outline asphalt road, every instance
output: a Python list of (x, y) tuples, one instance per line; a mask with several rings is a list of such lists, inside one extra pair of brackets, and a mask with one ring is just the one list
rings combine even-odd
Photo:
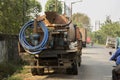
[(83, 51), (82, 60), (81, 67), (78, 68), (79, 73), (77, 74), (79, 75), (68, 75), (64, 73), (58, 73), (48, 74), (41, 76), (33, 76), (30, 78), (34, 78), (36, 80), (111, 80), (112, 75), (111, 72), (113, 67), (111, 67), (115, 65), (115, 63), (111, 61), (109, 61), (110, 56), (109, 53), (110, 51), (115, 52), (115, 49), (110, 48), (106, 48), (103, 46), (96, 46), (90, 47), (92, 46), (88, 46), (85, 48), (83, 48), (82, 53)]
[(111, 66), (115, 65), (115, 63), (111, 61), (109, 61), (110, 56), (109, 53), (110, 51), (115, 52), (115, 49), (107, 48), (106, 48), (103, 46), (92, 46), (94, 47), (89, 46), (88, 47), (83, 49), (82, 64), (79, 70), (79, 74), (80, 78), (77, 80), (111, 80), (112, 75), (111, 72), (113, 67)]

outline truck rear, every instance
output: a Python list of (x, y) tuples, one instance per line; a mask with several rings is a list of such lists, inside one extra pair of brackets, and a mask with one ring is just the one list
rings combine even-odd
[(80, 31), (82, 35), (82, 46), (85, 47), (86, 47), (87, 35), (87, 29), (85, 28), (80, 28)]
[[(29, 22), (29, 29), (27, 28), (23, 31), (21, 30), (19, 38), (21, 46), (19, 46), (19, 48), (23, 47), (26, 52), (31, 54), (30, 55), (31, 72), (33, 75), (40, 74), (44, 74), (46, 68), (47, 69), (53, 69), (54, 71), (58, 71), (58, 69), (63, 69), (67, 72), (65, 73), (74, 74), (78, 74), (78, 66), (80, 66), (81, 62), (81, 56), (82, 52), (81, 51), (82, 49), (80, 44), (78, 43), (81, 43), (81, 37), (77, 37), (74, 35), (80, 35), (78, 29), (74, 27), (73, 23), (67, 19), (64, 15), (58, 15), (57, 13), (53, 12), (46, 12), (46, 15), (40, 16), (32, 22)], [(23, 40), (25, 40), (26, 39), (25, 43)], [(21, 52), (19, 53), (23, 55)], [(39, 48), (40, 45), (40, 50)], [(24, 27), (23, 28), (24, 30)], [(28, 45), (30, 46), (27, 46)]]

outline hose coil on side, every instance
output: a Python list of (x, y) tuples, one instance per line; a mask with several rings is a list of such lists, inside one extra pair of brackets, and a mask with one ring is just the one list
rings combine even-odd
[(45, 46), (47, 42), (48, 38), (48, 30), (44, 23), (41, 21), (38, 22), (38, 24), (41, 28), (43, 30), (44, 34), (43, 40), (41, 41), (42, 42), (35, 46), (30, 45), (27, 41), (25, 37), (25, 30), (29, 27), (31, 27), (29, 26), (34, 24), (34, 21), (33, 20), (28, 22), (21, 28), (19, 35), (19, 40), (21, 44), (25, 50), (27, 52), (31, 54), (37, 54), (41, 52), (41, 51), (45, 49)]

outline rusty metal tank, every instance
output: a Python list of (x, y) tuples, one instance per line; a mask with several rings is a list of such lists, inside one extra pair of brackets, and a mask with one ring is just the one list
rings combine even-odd
[[(45, 15), (41, 16), (40, 15), (37, 19), (39, 22), (39, 20), (43, 20), (43, 21), (47, 27), (52, 27), (53, 29), (62, 28), (60, 29), (64, 28), (62, 29), (66, 28), (70, 28), (68, 30), (68, 38), (70, 41), (74, 41), (75, 39), (75, 29), (73, 24), (71, 20), (69, 20), (69, 19), (66, 15), (62, 15), (58, 14), (55, 12), (45, 12)], [(67, 24), (68, 24), (68, 25), (67, 26)]]

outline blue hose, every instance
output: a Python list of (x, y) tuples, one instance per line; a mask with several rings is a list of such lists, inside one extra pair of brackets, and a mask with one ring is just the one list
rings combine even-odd
[(37, 54), (41, 52), (41, 51), (45, 49), (45, 46), (47, 42), (48, 38), (48, 29), (47, 28), (42, 21), (38, 22), (38, 24), (42, 29), (44, 33), (43, 41), (42, 39), (41, 43), (37, 44), (39, 45), (34, 46), (30, 45), (27, 41), (25, 37), (25, 30), (29, 27), (34, 24), (34, 21), (33, 20), (28, 22), (21, 28), (19, 35), (19, 40), (21, 44), (25, 50), (27, 52), (31, 54)]

